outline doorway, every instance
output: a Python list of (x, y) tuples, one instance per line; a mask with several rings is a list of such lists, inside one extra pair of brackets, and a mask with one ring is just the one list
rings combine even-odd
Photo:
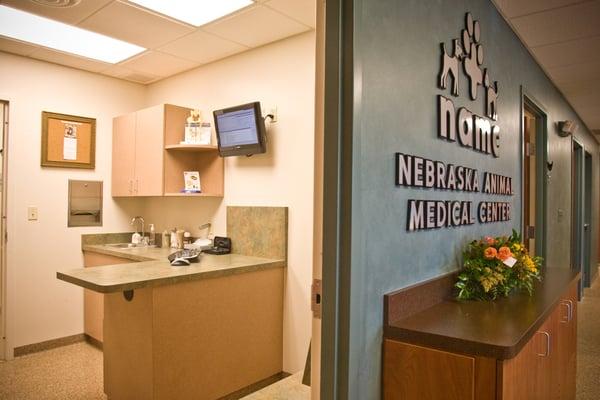
[(591, 270), (590, 266), (591, 256), (591, 222), (592, 214), (591, 210), (592, 188), (592, 156), (576, 138), (572, 139), (572, 180), (572, 223), (571, 246), (572, 250), (571, 255), (571, 265), (573, 269), (581, 271), (582, 277), (580, 285), (580, 297), (583, 297), (583, 287), (590, 287)]
[(523, 194), (522, 207), (523, 211), (522, 228), (522, 235), (523, 241), (531, 255), (540, 256), (545, 259), (546, 251), (546, 205), (547, 201), (546, 192), (547, 181), (551, 168), (547, 161), (546, 114), (540, 106), (528, 97), (523, 96), (523, 165)]
[(0, 360), (6, 360), (6, 275), (6, 250), (5, 246), (6, 242), (6, 186), (8, 129), (8, 102), (0, 100)]

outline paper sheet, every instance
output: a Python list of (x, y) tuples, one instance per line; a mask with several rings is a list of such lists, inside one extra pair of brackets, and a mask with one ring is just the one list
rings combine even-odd
[(66, 160), (76, 160), (77, 158), (77, 138), (68, 137), (64, 137), (63, 152), (63, 159)]

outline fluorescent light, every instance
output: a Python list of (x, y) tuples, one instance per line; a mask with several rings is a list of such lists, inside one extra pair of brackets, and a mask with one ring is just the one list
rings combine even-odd
[(253, 0), (130, 0), (130, 1), (148, 9), (155, 11), (183, 22), (196, 26), (200, 26), (229, 14), (253, 3)]
[(126, 42), (59, 22), (0, 5), (0, 35), (73, 54), (109, 63), (117, 63), (145, 50), (145, 48)]

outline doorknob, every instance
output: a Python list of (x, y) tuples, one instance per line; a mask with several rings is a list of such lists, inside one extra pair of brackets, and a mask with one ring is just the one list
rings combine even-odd
[(587, 230), (589, 228), (589, 224), (585, 223), (587, 224), (584, 224), (583, 228), (584, 226), (584, 230)]

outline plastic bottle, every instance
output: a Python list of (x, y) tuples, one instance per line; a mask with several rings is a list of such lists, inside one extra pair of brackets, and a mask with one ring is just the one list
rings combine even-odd
[(149, 224), (149, 230), (150, 230), (148, 243), (150, 246), (154, 246), (155, 244), (155, 229), (154, 224)]
[(162, 243), (161, 247), (165, 249), (170, 247), (170, 235), (168, 231), (166, 230), (164, 230), (162, 234)]
[(175, 228), (174, 227), (170, 234), (170, 247), (174, 249), (177, 249), (178, 246), (177, 241), (177, 233), (176, 235), (177, 229)]

